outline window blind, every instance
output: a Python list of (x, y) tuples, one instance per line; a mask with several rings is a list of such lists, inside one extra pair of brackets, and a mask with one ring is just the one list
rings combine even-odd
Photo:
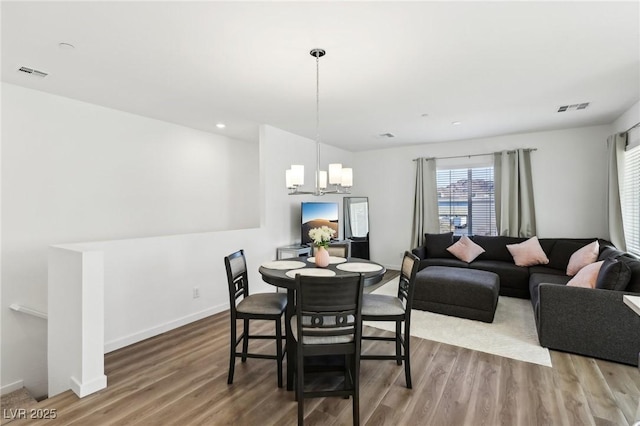
[(623, 224), (627, 249), (630, 252), (640, 256), (640, 145), (625, 152), (624, 157), (624, 161), (625, 167), (622, 200)]
[(456, 235), (497, 235), (495, 213), (494, 180), (493, 171), (492, 167), (460, 168), (437, 170), (437, 179), (438, 201), (440, 227), (440, 232), (452, 232)]

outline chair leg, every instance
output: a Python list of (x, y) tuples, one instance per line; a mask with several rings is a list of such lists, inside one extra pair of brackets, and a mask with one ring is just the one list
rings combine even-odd
[(401, 321), (396, 321), (396, 359), (397, 365), (401, 365), (402, 363), (401, 333), (402, 329), (401, 324), (402, 326)]
[(235, 318), (231, 318), (230, 342), (230, 360), (228, 376), (228, 384), (232, 384), (233, 382), (235, 362), (236, 340), (236, 322)]
[(410, 360), (410, 326), (409, 321), (405, 321), (404, 344), (404, 351), (405, 371), (405, 375), (406, 385), (408, 389), (412, 389), (411, 373)]
[(359, 416), (359, 360), (354, 355), (353, 385), (353, 399), (352, 403), (353, 415), (353, 425), (360, 425)]
[[(352, 367), (353, 365), (353, 360), (352, 356), (345, 354), (343, 362), (344, 364), (344, 373), (343, 390), (353, 389), (353, 383), (352, 379), (353, 371)], [(349, 399), (349, 395), (345, 395), (343, 399)]]
[(276, 321), (276, 345), (277, 367), (277, 379), (278, 387), (281, 388), (283, 387), (282, 370), (282, 355), (283, 351), (282, 346), (282, 331), (281, 322), (282, 318), (278, 317)]
[(242, 362), (246, 362), (248, 350), (249, 330), (249, 321), (248, 319), (244, 319), (243, 326), (243, 332), (244, 330), (243, 337), (243, 341), (242, 358)]
[(296, 396), (298, 407), (298, 425), (301, 426), (304, 424), (304, 369), (302, 351), (298, 350), (296, 366)]

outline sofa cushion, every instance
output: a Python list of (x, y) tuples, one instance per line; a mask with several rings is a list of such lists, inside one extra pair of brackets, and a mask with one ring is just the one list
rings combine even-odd
[(475, 243), (464, 234), (459, 240), (446, 249), (451, 253), (457, 258), (465, 262), (470, 263), (486, 250), (481, 247)]
[(557, 269), (566, 271), (569, 260), (573, 253), (590, 243), (593, 242), (594, 238), (589, 239), (559, 239), (557, 240), (548, 256), (549, 260), (548, 266)]
[(471, 238), (474, 242), (482, 247), (486, 252), (478, 256), (477, 260), (496, 260), (513, 263), (513, 258), (507, 249), (507, 244), (514, 244), (522, 242), (526, 240), (526, 238), (522, 238), (501, 236), (480, 236), (476, 235)]
[(632, 255), (627, 253), (617, 258), (618, 260), (623, 262), (627, 264), (631, 271), (631, 277), (629, 282), (625, 290), (623, 290), (627, 292), (640, 293), (640, 260)]
[(625, 254), (625, 252), (621, 251), (614, 247), (610, 245), (608, 245), (600, 244), (600, 252), (597, 260), (605, 260), (609, 258), (616, 258), (620, 256)]
[(539, 238), (539, 242), (543, 250), (547, 256), (548, 257), (549, 257), (552, 250), (557, 240), (558, 239), (550, 238)]
[(599, 245), (598, 241), (595, 241), (579, 249), (571, 255), (569, 262), (567, 266), (566, 274), (570, 276), (576, 275), (580, 269), (590, 264), (595, 262), (598, 258), (599, 252)]
[(605, 260), (604, 260), (597, 277), (595, 285), (596, 288), (620, 291), (622, 291), (626, 289), (631, 277), (631, 268), (624, 262), (614, 258), (610, 258)]
[(549, 260), (540, 245), (536, 236), (534, 236), (522, 243), (507, 245), (507, 248), (513, 257), (514, 263), (518, 266), (527, 267), (540, 264), (548, 264)]
[(436, 258), (428, 258), (420, 261), (419, 271), (429, 266), (446, 266), (466, 268), (470, 265), (463, 261), (454, 258), (450, 259)]
[(529, 268), (529, 273), (531, 277), (531, 275), (541, 273), (539, 274), (559, 275), (567, 278), (567, 282), (570, 277), (567, 277), (565, 272), (564, 270), (560, 270), (552, 268), (551, 268), (547, 265), (535, 265), (530, 267)]
[(448, 233), (438, 234), (425, 234), (425, 238), (426, 258), (448, 258), (452, 259), (455, 257), (447, 251), (447, 248), (452, 245), (453, 241), (453, 231)]
[(482, 270), (496, 273), (500, 278), (500, 295), (523, 298), (529, 298), (529, 289), (528, 291), (529, 275), (528, 268), (516, 266), (512, 263), (490, 260), (476, 260), (470, 264), (470, 268)]
[(596, 281), (600, 270), (604, 262), (605, 261), (598, 261), (590, 264), (581, 269), (576, 275), (571, 278), (567, 284), (567, 286), (589, 288), (593, 289), (596, 285)]
[(537, 312), (537, 307), (539, 299), (539, 293), (538, 289), (540, 284), (544, 283), (548, 283), (561, 285), (565, 285), (569, 281), (571, 277), (564, 275), (560, 275), (553, 273), (550, 274), (546, 273), (535, 273), (530, 275), (529, 286), (530, 293), (532, 306), (535, 312)]

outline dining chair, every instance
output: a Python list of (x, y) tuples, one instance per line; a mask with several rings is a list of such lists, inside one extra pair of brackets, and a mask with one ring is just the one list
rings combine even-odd
[[(363, 335), (362, 339), (369, 340), (395, 341), (396, 348), (395, 355), (361, 355), (361, 359), (368, 360), (396, 360), (398, 365), (405, 364), (405, 373), (406, 387), (412, 389), (410, 362), (410, 328), (411, 312), (413, 301), (415, 279), (419, 265), (419, 258), (407, 251), (404, 255), (402, 263), (397, 296), (374, 294), (365, 294), (363, 298), (362, 315), (363, 321), (378, 321), (395, 322), (395, 337)], [(402, 325), (404, 321), (404, 335), (402, 331)]]
[[(283, 349), (282, 319), (287, 303), (287, 295), (283, 293), (263, 293), (249, 294), (249, 285), (247, 271), (246, 260), (243, 249), (224, 257), (229, 290), (231, 326), (230, 341), (230, 360), (228, 376), (228, 384), (232, 384), (234, 375), (235, 359), (240, 357), (243, 363), (249, 358), (275, 359), (277, 363), (277, 377), (278, 387), (282, 387), (282, 361), (286, 351), (286, 344)], [(252, 353), (248, 352), (249, 339), (274, 339), (276, 344), (276, 355)], [(249, 329), (250, 320), (273, 320), (275, 324), (275, 335), (251, 335)], [(243, 332), (237, 338), (237, 320), (243, 320)], [(240, 342), (244, 343), (241, 352), (237, 352), (237, 347)]]
[[(359, 425), (359, 375), (362, 323), (361, 312), (364, 276), (360, 274), (349, 274), (338, 277), (313, 277), (300, 275), (296, 275), (296, 313), (291, 320), (291, 330), (296, 342), (296, 397), (298, 404), (298, 425), (304, 425), (304, 398), (331, 396), (352, 397), (353, 423)], [(344, 379), (342, 388), (320, 389), (315, 387), (305, 391), (305, 374), (335, 375), (336, 371), (340, 372)], [(336, 368), (326, 357), (337, 356), (343, 363)], [(305, 365), (312, 361), (307, 357), (314, 357), (316, 368)]]
[[(338, 257), (349, 258), (350, 256), (350, 243), (334, 243), (329, 245), (326, 249), (330, 256), (334, 256)], [(315, 255), (316, 247), (312, 245), (312, 255)]]

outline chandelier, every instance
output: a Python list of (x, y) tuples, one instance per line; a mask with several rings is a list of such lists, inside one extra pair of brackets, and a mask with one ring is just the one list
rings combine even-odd
[(315, 189), (312, 191), (306, 191), (302, 190), (304, 183), (304, 165), (292, 165), (290, 169), (286, 170), (285, 176), (287, 189), (289, 189), (289, 195), (296, 195), (309, 194), (316, 195), (349, 193), (353, 183), (353, 172), (351, 168), (342, 167), (342, 164), (328, 164), (328, 174), (326, 170), (320, 170), (320, 134), (319, 129), (320, 125), (319, 114), (319, 58), (326, 54), (325, 50), (321, 49), (314, 49), (310, 51), (311, 56), (316, 57), (316, 160)]

